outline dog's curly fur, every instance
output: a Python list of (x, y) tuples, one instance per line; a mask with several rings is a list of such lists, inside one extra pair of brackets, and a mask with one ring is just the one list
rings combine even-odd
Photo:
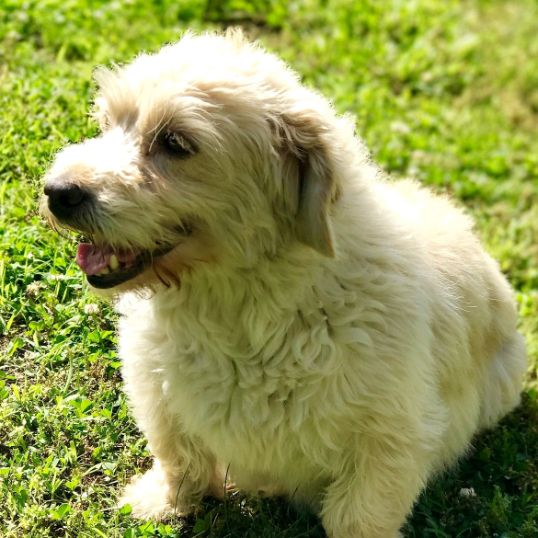
[[(97, 71), (100, 92), (94, 109), (103, 131), (99, 137), (62, 150), (48, 174), (47, 182), (70, 181), (91, 193), (93, 203), (68, 223), (43, 206), (50, 219), (84, 231), (97, 244), (113, 249), (154, 250), (160, 244), (174, 245), (172, 252), (158, 257), (144, 272), (112, 289), (120, 297), (120, 349), (126, 390), (137, 422), (154, 457), (154, 467), (127, 487), (122, 502), (131, 504), (135, 515), (146, 518), (190, 512), (204, 494), (222, 494), (224, 469), (245, 490), (284, 493), (317, 509), (331, 538), (395, 537), (428, 478), (466, 452), (474, 433), (493, 424), (517, 404), (526, 360), (523, 340), (516, 330), (516, 312), (510, 287), (471, 230), (472, 222), (443, 196), (438, 198), (412, 181), (391, 182), (383, 178), (354, 133), (352, 119), (338, 117), (326, 99), (300, 84), (297, 76), (277, 58), (245, 40), (238, 31), (225, 34), (188, 35), (154, 55), (142, 55), (125, 68)], [(176, 134), (189, 151), (178, 158), (162, 148), (162, 132)]]

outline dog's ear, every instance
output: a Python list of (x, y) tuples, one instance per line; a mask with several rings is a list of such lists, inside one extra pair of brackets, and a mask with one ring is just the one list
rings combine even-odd
[[(283, 122), (280, 126), (281, 133), (288, 156), (296, 160), (297, 166), (292, 167), (296, 172), (296, 178), (287, 177), (283, 179), (289, 183), (286, 187), (292, 200), (296, 200), (295, 209), (295, 227), (297, 239), (326, 256), (334, 257), (334, 245), (329, 216), (331, 205), (337, 195), (337, 188), (335, 184), (334, 171), (324, 139), (326, 129), (320, 119), (309, 113), (296, 113), (283, 115)], [(289, 191), (296, 189), (295, 193)]]

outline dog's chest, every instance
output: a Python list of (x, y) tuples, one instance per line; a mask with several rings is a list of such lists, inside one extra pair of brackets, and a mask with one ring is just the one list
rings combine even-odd
[[(137, 303), (126, 313), (120, 324), (121, 355), (125, 363), (126, 386), (132, 385), (126, 377), (132, 376), (146, 385), (151, 382), (156, 391), (152, 399), (166, 414), (176, 418), (185, 434), (195, 436), (227, 462), (240, 461), (253, 468), (279, 468), (283, 474), (299, 461), (320, 461), (329, 465), (334, 458), (334, 448), (342, 443), (342, 427), (347, 429), (348, 417), (344, 397), (350, 398), (351, 377), (355, 391), (359, 390), (368, 367), (368, 360), (354, 361), (353, 371), (343, 367), (352, 355), (366, 358), (372, 349), (366, 329), (359, 326), (357, 321), (362, 312), (366, 318), (364, 328), (373, 315), (364, 302), (348, 301), (340, 297), (341, 286), (335, 284), (332, 300), (315, 293), (306, 294), (302, 300), (293, 297), (293, 288), (286, 294), (291, 296), (287, 307), (284, 299), (271, 311), (264, 301), (243, 301), (233, 315), (219, 310), (219, 302), (199, 301), (196, 309), (169, 296), (162, 300)], [(355, 409), (360, 408), (360, 395), (354, 394)]]
[(272, 449), (287, 453), (299, 450), (293, 443), (294, 438), (305, 440), (314, 434), (318, 408), (331, 377), (337, 353), (323, 315), (312, 314), (285, 318), (270, 322), (257, 321), (250, 333), (242, 327), (223, 327), (195, 321), (183, 323), (171, 339), (169, 331), (154, 340), (160, 343), (152, 352), (159, 362), (158, 372), (163, 400), (171, 413), (178, 417), (187, 433), (198, 436), (213, 449), (235, 460), (246, 447), (249, 456), (269, 457)]
[(198, 342), (195, 350), (179, 350), (174, 359), (166, 363), (163, 370), (163, 395), (173, 408), (181, 410), (182, 419), (192, 430), (211, 430), (224, 428), (227, 432), (256, 429), (260, 433), (260, 427), (274, 432), (283, 422), (293, 423), (297, 428), (302, 421), (315, 374), (305, 372), (303, 364), (295, 360), (292, 352), (283, 341), (277, 346), (276, 355), (265, 356), (271, 352), (269, 343), (264, 349), (254, 353), (246, 346), (217, 339), (203, 343)]

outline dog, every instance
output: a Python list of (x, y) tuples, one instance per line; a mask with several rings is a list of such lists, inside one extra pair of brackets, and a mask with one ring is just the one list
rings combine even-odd
[(518, 404), (526, 362), (525, 342), (516, 329), (517, 316), (512, 291), (495, 261), (482, 249), (470, 219), (448, 200), (409, 180), (389, 181), (372, 162), (349, 117), (338, 116), (326, 98), (301, 84), (297, 75), (278, 58), (234, 31), (186, 36), (155, 54), (142, 54), (125, 67), (95, 71), (99, 89), (93, 112), (102, 134), (60, 151), (46, 175), (42, 211), (52, 224), (76, 230), (90, 240), (79, 245), (76, 260), (91, 286), (117, 299), (122, 372), (132, 411), (154, 458), (153, 468), (127, 486), (120, 503), (131, 505), (133, 516), (156, 519), (191, 512), (205, 495), (222, 495), (226, 471), (240, 489), (286, 495), (317, 510), (329, 538), (396, 537), (428, 479), (465, 454), (475, 433), (493, 425)]

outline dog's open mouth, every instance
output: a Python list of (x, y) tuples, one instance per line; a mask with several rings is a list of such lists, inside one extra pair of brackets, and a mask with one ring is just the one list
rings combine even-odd
[(108, 246), (101, 247), (90, 243), (80, 243), (77, 250), (76, 263), (86, 275), (89, 283), (96, 288), (105, 289), (114, 287), (131, 279), (140, 274), (152, 264), (153, 260), (170, 252), (174, 246), (165, 246), (152, 251), (145, 250), (143, 251), (114, 249)]

